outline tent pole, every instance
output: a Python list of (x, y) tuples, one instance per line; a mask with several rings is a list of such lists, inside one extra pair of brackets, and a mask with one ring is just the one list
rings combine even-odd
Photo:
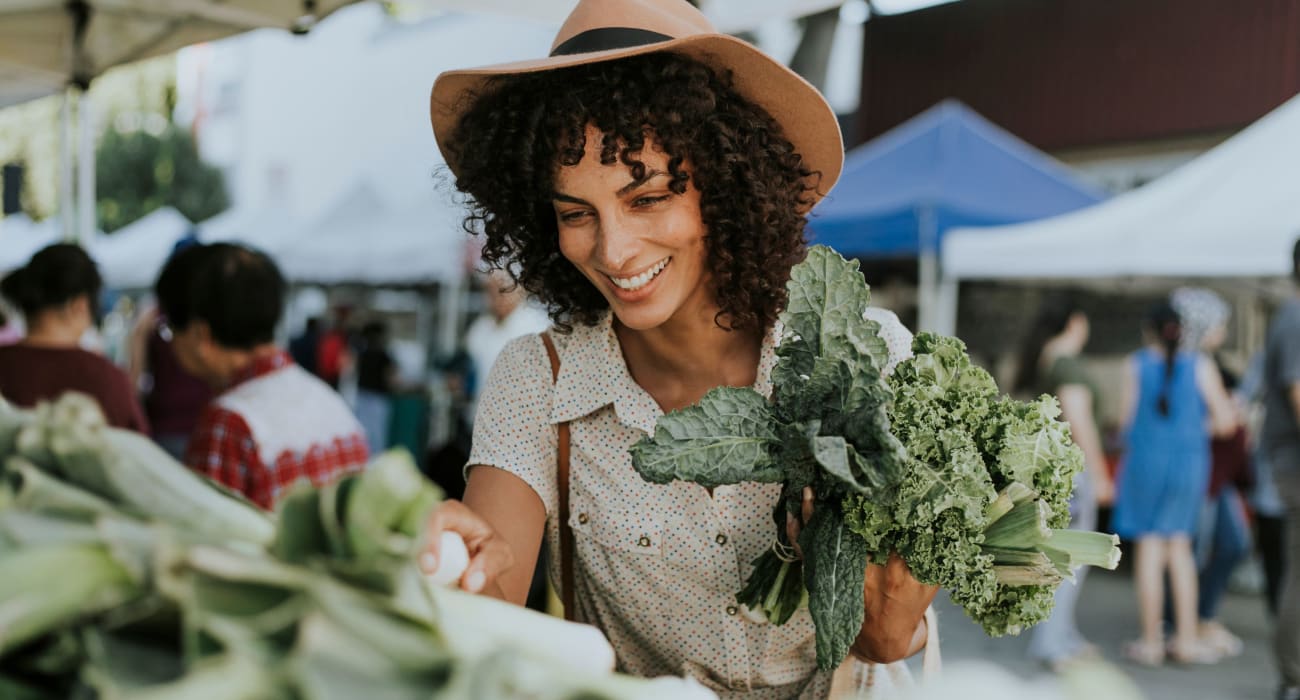
[(938, 282), (936, 324), (934, 331), (944, 335), (955, 336), (957, 315), (959, 280), (943, 274), (941, 269)]
[(96, 204), (94, 117), (92, 102), (87, 94), (83, 92), (79, 95), (77, 116), (80, 133), (78, 141), (78, 181), (76, 193), (78, 201), (77, 207), (78, 221), (76, 239), (83, 247), (95, 244)]
[(74, 206), (74, 159), (72, 142), (73, 138), (72, 111), (77, 89), (69, 84), (64, 90), (60, 114), (60, 136), (59, 151), (60, 173), (59, 206), (59, 217), (64, 241), (75, 239)]
[(937, 322), (935, 305), (937, 300), (938, 272), (937, 241), (938, 237), (937, 222), (933, 207), (927, 205), (920, 208), (918, 213), (920, 254), (919, 258), (918, 305), (918, 329), (924, 331), (935, 331)]

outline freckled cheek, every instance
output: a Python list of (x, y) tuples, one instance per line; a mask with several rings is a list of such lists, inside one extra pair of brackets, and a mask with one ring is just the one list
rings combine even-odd
[(591, 276), (587, 268), (595, 246), (594, 237), (582, 231), (570, 229), (569, 230), (561, 229), (558, 238), (559, 248), (562, 256), (586, 275)]

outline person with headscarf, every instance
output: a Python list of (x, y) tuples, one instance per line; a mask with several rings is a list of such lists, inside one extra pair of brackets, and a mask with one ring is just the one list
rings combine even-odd
[[(1199, 568), (1198, 589), (1199, 639), (1226, 657), (1238, 656), (1243, 650), (1242, 640), (1226, 628), (1218, 619), (1219, 608), (1233, 570), (1250, 552), (1251, 542), (1249, 524), (1242, 494), (1250, 490), (1251, 470), (1245, 426), (1239, 413), (1236, 428), (1230, 435), (1214, 437), (1211, 442), (1211, 473), (1195, 539), (1195, 549)], [(1182, 287), (1171, 292), (1170, 303), (1179, 315), (1183, 328), (1183, 350), (1202, 353), (1214, 363), (1227, 391), (1233, 392), (1240, 378), (1225, 366), (1218, 353), (1226, 338), (1230, 307), (1220, 295), (1206, 288)]]

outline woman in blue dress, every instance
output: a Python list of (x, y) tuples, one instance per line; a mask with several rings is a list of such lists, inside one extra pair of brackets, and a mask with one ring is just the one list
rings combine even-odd
[[(1166, 302), (1153, 309), (1146, 322), (1147, 346), (1131, 356), (1125, 377), (1122, 403), (1127, 446), (1118, 481), (1112, 526), (1126, 540), (1136, 541), (1135, 574), (1142, 637), (1125, 648), (1127, 658), (1143, 665), (1160, 665), (1167, 657), (1181, 663), (1214, 663), (1219, 656), (1197, 638), (1197, 571), (1191, 541), (1210, 475), (1210, 436), (1230, 434), (1235, 427), (1235, 414), (1216, 368), (1207, 356), (1179, 350), (1182, 329), (1178, 314)], [(1175, 633), (1167, 646), (1163, 638), (1164, 576), (1167, 570), (1173, 598)]]

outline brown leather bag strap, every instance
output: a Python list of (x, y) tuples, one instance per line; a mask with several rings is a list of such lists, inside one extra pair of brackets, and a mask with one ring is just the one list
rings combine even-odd
[[(560, 534), (561, 596), (566, 620), (573, 621), (575, 616), (573, 572), (574, 550), (573, 533), (569, 523), (569, 491), (570, 451), (569, 426), (568, 421), (557, 424), (557, 470), (558, 512), (557, 516)], [(541, 337), (546, 349), (552, 370), (553, 382), (557, 382), (560, 368), (560, 359), (549, 333), (541, 333)]]

